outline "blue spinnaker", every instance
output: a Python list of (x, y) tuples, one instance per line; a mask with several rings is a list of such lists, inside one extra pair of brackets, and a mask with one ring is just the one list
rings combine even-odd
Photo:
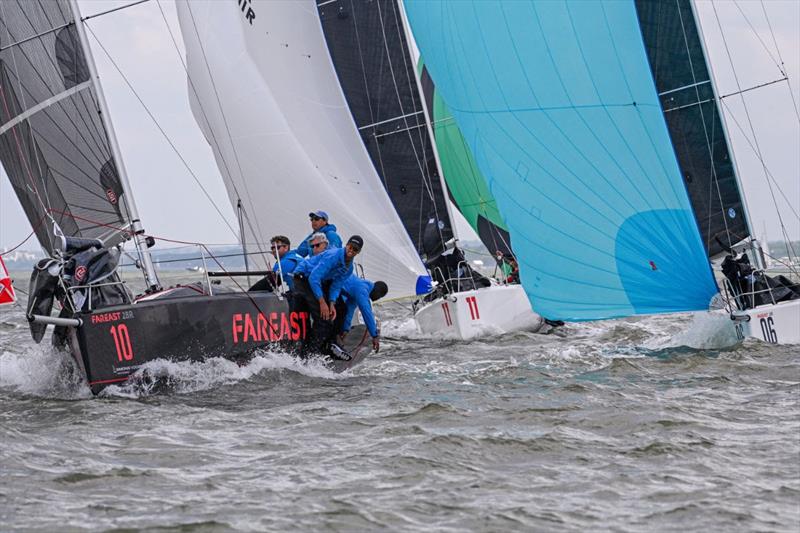
[(651, 74), (633, 1), (458, 1), (405, 0), (411, 29), (433, 80), (451, 110), (496, 201), (511, 235), (520, 265), (521, 280), (535, 310), (548, 318), (574, 321), (706, 309), (717, 289), (684, 185)]

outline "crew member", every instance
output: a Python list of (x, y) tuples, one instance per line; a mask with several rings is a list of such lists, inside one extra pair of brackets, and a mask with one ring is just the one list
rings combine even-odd
[(380, 346), (379, 333), (372, 309), (372, 302), (376, 301), (386, 295), (388, 288), (387, 284), (382, 281), (371, 282), (353, 275), (344, 284), (341, 297), (336, 301), (336, 309), (335, 330), (339, 335), (340, 345), (350, 330), (356, 307), (360, 310), (363, 320), (372, 339), (373, 349), (377, 352)]
[(249, 290), (254, 291), (273, 290), (278, 284), (278, 277), (280, 273), (288, 288), (287, 296), (291, 297), (290, 293), (293, 288), (293, 280), (291, 275), (295, 268), (303, 259), (294, 251), (290, 249), (290, 241), (288, 237), (281, 235), (275, 235), (270, 241), (270, 253), (277, 259), (273, 266), (271, 275), (266, 276), (254, 284)]
[(318, 255), (327, 250), (328, 246), (328, 240), (325, 234), (320, 232), (316, 232), (309, 239), (309, 247), (311, 250), (311, 255), (314, 256)]
[(328, 242), (328, 248), (342, 248), (342, 241), (340, 237), (336, 232), (336, 226), (328, 222), (328, 214), (323, 211), (317, 211), (309, 213), (312, 232), (303, 241), (295, 251), (301, 256), (306, 257), (313, 255), (310, 245), (310, 241), (315, 233), (321, 233), (325, 234)]
[(333, 321), (336, 315), (335, 303), (341, 292), (345, 282), (353, 273), (353, 260), (363, 247), (363, 239), (356, 234), (348, 240), (345, 248), (333, 248), (303, 261), (295, 270), (295, 295), (292, 310), (307, 310), (313, 319), (311, 338), (303, 345), (302, 354), (313, 353), (320, 353), (333, 331)]

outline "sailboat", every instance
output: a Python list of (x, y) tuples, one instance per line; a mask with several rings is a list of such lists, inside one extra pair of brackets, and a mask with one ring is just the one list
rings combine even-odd
[[(37, 264), (32, 275), (26, 312), (34, 340), (40, 343), (48, 326), (53, 326), (53, 343), (70, 351), (93, 393), (128, 380), (143, 364), (155, 359), (198, 360), (221, 355), (238, 361), (250, 357), (254, 349), (265, 346), (293, 347), (305, 338), (309, 328), (307, 313), (292, 311), (279, 291), (242, 292), (209, 283), (162, 288), (148, 250), (155, 240), (146, 233), (136, 207), (93, 60), (76, 0), (32, 0), (23, 2), (3, 2), (0, 8), (0, 159), (41, 246), (49, 257)], [(117, 272), (123, 244), (132, 241), (136, 248), (137, 264), (144, 274), (146, 292), (137, 296), (132, 293)], [(359, 359), (334, 362), (330, 366), (335, 372), (348, 368)], [(280, 203), (278, 197), (260, 206), (263, 210)], [(51, 315), (54, 304), (62, 308), (57, 316)]]
[(743, 249), (754, 268), (732, 272), (734, 280), (759, 278), (761, 252), (757, 241), (751, 237), (751, 226), (703, 44), (690, 1), (659, 2), (647, 0), (580, 2), (532, 2), (472, 1), (453, 3), (406, 0), (404, 4), (416, 42), (436, 88), (448, 105), (505, 222), (519, 260), (522, 283), (537, 312), (564, 321), (598, 320), (625, 316), (727, 308), (740, 336), (753, 335), (771, 342), (800, 343), (800, 295), (791, 283), (763, 281), (762, 298), (755, 298), (752, 286), (717, 281), (709, 260), (727, 255), (741, 263)]
[[(533, 311), (521, 285), (497, 284), (474, 271), (458, 246), (458, 236), (448, 195), (454, 190), (445, 183), (441, 167), (441, 143), (434, 141), (433, 123), (416, 67), (418, 58), (410, 42), (401, 4), (396, 0), (379, 0), (371, 2), (317, 2), (317, 8), (329, 52), (354, 122), (363, 143), (398, 215), (418, 254), (438, 284), (437, 290), (417, 300), (413, 306), (415, 323), (422, 333), (462, 339), (519, 330), (538, 331), (545, 321)], [(508, 246), (499, 245), (496, 249), (510, 250)]]

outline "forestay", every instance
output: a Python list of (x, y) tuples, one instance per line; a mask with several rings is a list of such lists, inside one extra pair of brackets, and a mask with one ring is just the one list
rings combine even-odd
[(0, 1), (0, 159), (27, 216), (42, 246), (52, 253), (52, 223), (56, 222), (66, 236), (103, 239), (108, 245), (129, 238), (130, 220), (122, 187), (103, 122), (86, 58), (81, 46), (70, 4), (67, 0)]
[(295, 245), (310, 231), (307, 213), (319, 209), (327, 211), (343, 239), (354, 233), (364, 236), (365, 246), (359, 260), (368, 279), (387, 281), (392, 297), (414, 294), (419, 276), (426, 276), (425, 270), (385, 191), (362, 142), (341, 89), (326, 46), (315, 3), (309, 1), (222, 2), (178, 2), (178, 15), (187, 52), (190, 98), (194, 115), (212, 148), (233, 206), (242, 203), (245, 232), (243, 238), (249, 249), (267, 249), (271, 234), (287, 234)]
[(611, 1), (583, 2), (507, 2), (489, 1), (435, 2), (408, 0), (405, 5), (416, 41), (432, 77), (456, 119), (510, 231), (521, 267), (522, 281), (536, 311), (551, 319), (590, 320), (638, 314), (707, 309), (717, 290), (686, 191), (650, 70), (634, 3)]

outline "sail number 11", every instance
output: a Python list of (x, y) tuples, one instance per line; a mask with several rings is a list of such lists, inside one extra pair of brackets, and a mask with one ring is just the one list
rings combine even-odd
[(130, 338), (126, 324), (118, 324), (110, 327), (110, 332), (114, 340), (115, 345), (119, 362), (125, 361), (129, 361), (133, 359), (133, 352)]

